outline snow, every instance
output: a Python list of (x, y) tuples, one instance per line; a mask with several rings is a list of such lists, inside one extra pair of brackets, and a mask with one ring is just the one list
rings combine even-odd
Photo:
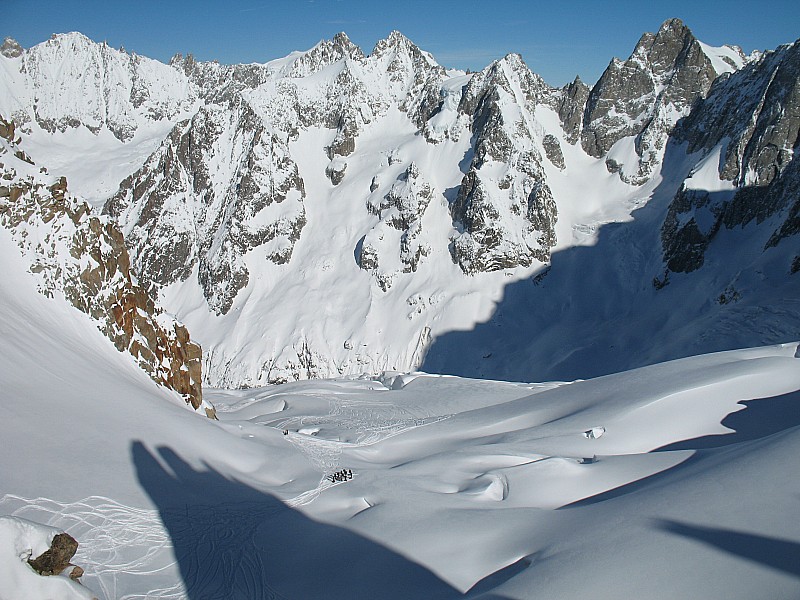
[[(7, 232), (0, 230), (5, 275), (0, 286), (0, 390), (7, 417), (0, 424), (5, 453), (0, 465), (0, 576), (15, 585), (1, 597), (50, 598), (52, 585), (69, 585), (73, 597), (125, 598), (292, 597), (458, 598), (470, 590), (468, 597), (684, 597), (698, 594), (708, 598), (790, 597), (799, 593), (796, 566), (788, 559), (800, 543), (800, 528), (793, 516), (800, 487), (791, 474), (800, 444), (798, 343), (694, 357), (585, 381), (523, 384), (396, 372), (381, 377), (307, 381), (247, 390), (206, 390), (206, 399), (217, 405), (218, 423), (188, 412), (111, 346), (88, 319), (61, 300), (39, 296)], [(81, 544), (73, 562), (85, 569), (81, 588), (61, 578), (44, 580), (18, 561), (21, 547), (38, 553), (56, 529), (70, 532)], [(333, 483), (327, 477), (346, 468), (353, 471), (353, 479)]]
[(727, 148), (729, 140), (725, 139), (711, 150), (707, 155), (698, 162), (684, 182), (685, 189), (696, 190), (704, 190), (710, 192), (735, 192), (735, 186), (732, 181), (721, 179), (719, 173), (724, 162), (724, 158), (723, 154)]
[(18, 598), (30, 598), (89, 599), (93, 597), (90, 591), (65, 577), (41, 577), (27, 563), (28, 558), (36, 558), (49, 548), (54, 536), (61, 532), (56, 529), (16, 517), (0, 516), (0, 579), (3, 588), (0, 592), (0, 598), (10, 600)]
[(714, 69), (718, 74), (730, 73), (740, 68), (745, 64), (746, 60), (740, 49), (727, 45), (716, 47), (710, 46), (702, 42), (698, 41), (702, 50), (711, 61)]
[(106, 128), (95, 134), (82, 126), (73, 131), (48, 133), (36, 125), (32, 126), (32, 134), (25, 137), (24, 148), (37, 164), (45, 164), (50, 172), (66, 176), (70, 191), (88, 201), (93, 208), (100, 210), (106, 200), (116, 192), (121, 181), (136, 171), (157, 148), (173, 126), (170, 122), (161, 122), (147, 127), (140, 127), (132, 139), (125, 143), (117, 139)]
[[(535, 117), (546, 133), (554, 135), (559, 142), (567, 167), (562, 172), (548, 161), (544, 161), (548, 184), (558, 202), (559, 217), (556, 227), (557, 242), (554, 251), (582, 245), (595, 245), (599, 227), (607, 223), (631, 221), (631, 210), (648, 201), (652, 188), (631, 186), (622, 182), (617, 175), (609, 172), (603, 159), (595, 159), (585, 154), (579, 144), (573, 145), (565, 140), (558, 116), (551, 108), (539, 105), (536, 109)], [(633, 147), (633, 138), (624, 138), (612, 148), (609, 156), (621, 163), (635, 162), (636, 156)]]

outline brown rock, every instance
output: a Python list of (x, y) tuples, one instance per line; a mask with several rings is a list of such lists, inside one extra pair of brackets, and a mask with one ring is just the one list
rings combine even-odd
[[(54, 257), (55, 248), (32, 247), (32, 240), (26, 240), (24, 231), (15, 236), (19, 245), (41, 255), (33, 261), (31, 272), (38, 273), (44, 284), (43, 293), (50, 296), (59, 287), (73, 306), (98, 320), (98, 327), (114, 344), (118, 350), (129, 352), (153, 380), (178, 392), (196, 410), (202, 403), (202, 348), (192, 341), (188, 330), (181, 324), (161, 324), (161, 311), (154, 302), (151, 289), (137, 284), (130, 270), (131, 263), (122, 232), (108, 218), (92, 215), (89, 206), (69, 194), (68, 183), (64, 177), (49, 185), (19, 180), (13, 172), (6, 170), (0, 177), (10, 183), (0, 186), (0, 225), (14, 232), (20, 223), (42, 224), (49, 223), (54, 236), (72, 236), (68, 241), (68, 255)], [(13, 124), (0, 118), (0, 135), (13, 137)]]
[(78, 547), (78, 542), (68, 534), (64, 533), (60, 533), (54, 537), (50, 548), (41, 555), (35, 559), (29, 559), (28, 562), (35, 571), (42, 575), (57, 575), (70, 565), (70, 561), (76, 552)]

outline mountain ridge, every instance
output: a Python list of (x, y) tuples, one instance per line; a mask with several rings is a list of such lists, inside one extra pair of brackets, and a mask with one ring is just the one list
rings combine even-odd
[[(712, 48), (698, 41), (680, 20), (671, 19), (654, 34), (644, 34), (626, 61), (615, 60), (591, 89), (578, 79), (561, 89), (551, 88), (512, 53), (475, 74), (448, 71), (398, 32), (393, 32), (367, 56), (342, 33), (303, 52), (263, 64), (225, 66), (178, 55), (152, 72), (174, 75), (172, 84), (149, 74), (118, 78), (127, 96), (75, 115), (21, 102), (32, 96), (21, 71), (0, 77), (0, 108), (15, 119), (38, 163), (46, 164), (50, 136), (75, 136), (84, 124), (99, 140), (105, 127), (113, 134), (110, 156), (126, 147), (141, 153), (102, 209), (123, 229), (135, 271), (203, 343), (206, 383), (235, 386), (387, 370), (411, 370), (464, 362), (477, 374), (489, 344), (480, 334), (445, 361), (425, 359), (431, 347), (442, 335), (496, 321), (507, 285), (536, 280), (511, 320), (530, 325), (520, 335), (547, 341), (536, 356), (557, 355), (559, 340), (524, 317), (524, 305), (548, 307), (555, 300), (541, 296), (555, 278), (568, 296), (581, 294), (584, 281), (605, 282), (554, 264), (555, 253), (591, 245), (606, 224), (631, 222), (632, 212), (657, 198), (660, 214), (647, 229), (647, 259), (625, 273), (598, 254), (599, 270), (608, 281), (628, 281), (610, 296), (626, 306), (632, 290), (649, 288), (668, 297), (679, 273), (696, 272), (697, 281), (721, 278), (700, 267), (707, 248), (728, 243), (715, 224), (706, 234), (692, 229), (707, 213), (720, 215), (728, 230), (750, 222), (730, 215), (758, 214), (766, 196), (773, 236), (759, 242), (761, 253), (787, 264), (774, 280), (791, 277), (800, 262), (782, 240), (796, 234), (796, 205), (788, 200), (796, 187), (794, 87), (762, 112), (784, 133), (777, 158), (761, 160), (773, 172), (769, 179), (750, 181), (723, 210), (692, 189), (725, 195), (727, 175), (703, 169), (730, 125), (707, 118), (747, 77), (768, 79), (775, 52), (746, 57), (734, 47)], [(98, 45), (85, 53), (95, 73), (104, 59), (138, 74), (149, 61)], [(694, 285), (711, 291), (712, 304), (691, 312), (690, 323), (719, 319), (718, 297), (742, 298), (735, 283)], [(32, 53), (6, 42), (4, 74)], [(760, 306), (769, 301), (769, 276), (754, 286), (749, 300)], [(526, 380), (530, 359), (508, 357), (517, 366), (504, 373)], [(789, 323), (758, 342), (787, 341), (794, 326)], [(685, 339), (670, 348), (662, 359), (686, 355)], [(753, 139), (767, 149), (775, 145), (762, 126)], [(719, 332), (705, 352), (728, 344), (729, 334)], [(85, 51), (85, 39), (74, 35), (64, 43)], [(744, 274), (759, 271), (757, 258), (742, 264)], [(550, 372), (561, 372), (562, 359), (552, 359)], [(587, 307), (577, 320), (583, 323), (593, 312)], [(90, 178), (73, 168), (86, 187)]]

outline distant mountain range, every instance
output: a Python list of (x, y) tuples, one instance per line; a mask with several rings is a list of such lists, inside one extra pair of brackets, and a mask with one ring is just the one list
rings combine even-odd
[(8, 38), (0, 49), (0, 114), (3, 118), (0, 223), (12, 232), (45, 292), (62, 296), (91, 316), (158, 381), (177, 388), (199, 407), (199, 352), (174, 314), (202, 346), (203, 382), (228, 387), (385, 371), (427, 371), (527, 381), (595, 376), (692, 354), (800, 339), (800, 168), (793, 158), (800, 139), (800, 42), (746, 57), (736, 46), (709, 47), (676, 18), (642, 36), (628, 60), (613, 59), (594, 87), (577, 80), (561, 89), (550, 87), (513, 53), (473, 74), (447, 69), (396, 31), (366, 55), (343, 34), (270, 63), (227, 66), (178, 55), (167, 65), (69, 33), (25, 50)]

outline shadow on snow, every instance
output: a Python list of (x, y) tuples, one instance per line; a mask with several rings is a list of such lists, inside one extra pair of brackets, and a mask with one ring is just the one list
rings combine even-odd
[(653, 450), (653, 452), (663, 452), (685, 450), (693, 450), (698, 451), (686, 460), (666, 470), (567, 505), (558, 510), (591, 505), (621, 497), (642, 490), (658, 483), (677, 469), (682, 469), (702, 461), (716, 450), (737, 444), (760, 440), (800, 426), (800, 390), (778, 396), (744, 401), (737, 403), (744, 405), (745, 409), (730, 414), (722, 420), (721, 424), (734, 431), (730, 433), (704, 436), (672, 443)]
[(800, 577), (800, 543), (765, 536), (725, 529), (692, 525), (669, 520), (662, 520), (658, 522), (658, 527), (664, 531), (700, 542), (711, 547), (762, 565), (770, 567), (796, 577)]
[[(270, 495), (231, 479), (212, 469), (196, 470), (169, 448), (160, 447), (156, 456), (138, 441), (130, 449), (140, 483), (151, 497), (170, 536), (188, 600), (239, 599), (355, 598), (408, 599), (500, 598), (478, 583), (473, 593), (464, 595), (424, 567), (379, 544), (343, 528), (314, 521)], [(505, 579), (501, 570), (483, 581), (498, 583)]]
[[(775, 224), (768, 223), (724, 235), (746, 236), (747, 243), (737, 243), (720, 256), (714, 254), (716, 238), (706, 254), (706, 265), (689, 275), (672, 273), (669, 285), (657, 290), (653, 280), (664, 278), (665, 268), (662, 254), (661, 227), (680, 182), (684, 180), (693, 164), (685, 158), (683, 147), (669, 144), (663, 163), (663, 180), (646, 203), (632, 211), (632, 222), (597, 224), (596, 242), (590, 246), (573, 246), (552, 254), (550, 264), (533, 277), (507, 284), (490, 320), (475, 325), (471, 330), (446, 333), (435, 338), (420, 368), (427, 372), (474, 378), (517, 381), (566, 381), (596, 377), (691, 355), (792, 341), (797, 338), (800, 322), (795, 299), (800, 293), (800, 275), (781, 281), (782, 288), (776, 288), (774, 282), (760, 281), (762, 249)], [(718, 300), (730, 284), (739, 282), (743, 272), (747, 285), (757, 289), (728, 304)], [(792, 261), (787, 243), (778, 247), (778, 260), (786, 278)]]
[(800, 390), (778, 396), (737, 402), (745, 409), (729, 414), (720, 423), (733, 431), (729, 433), (705, 436), (673, 443), (656, 450), (661, 451), (717, 448), (733, 444), (762, 438), (800, 425)]

